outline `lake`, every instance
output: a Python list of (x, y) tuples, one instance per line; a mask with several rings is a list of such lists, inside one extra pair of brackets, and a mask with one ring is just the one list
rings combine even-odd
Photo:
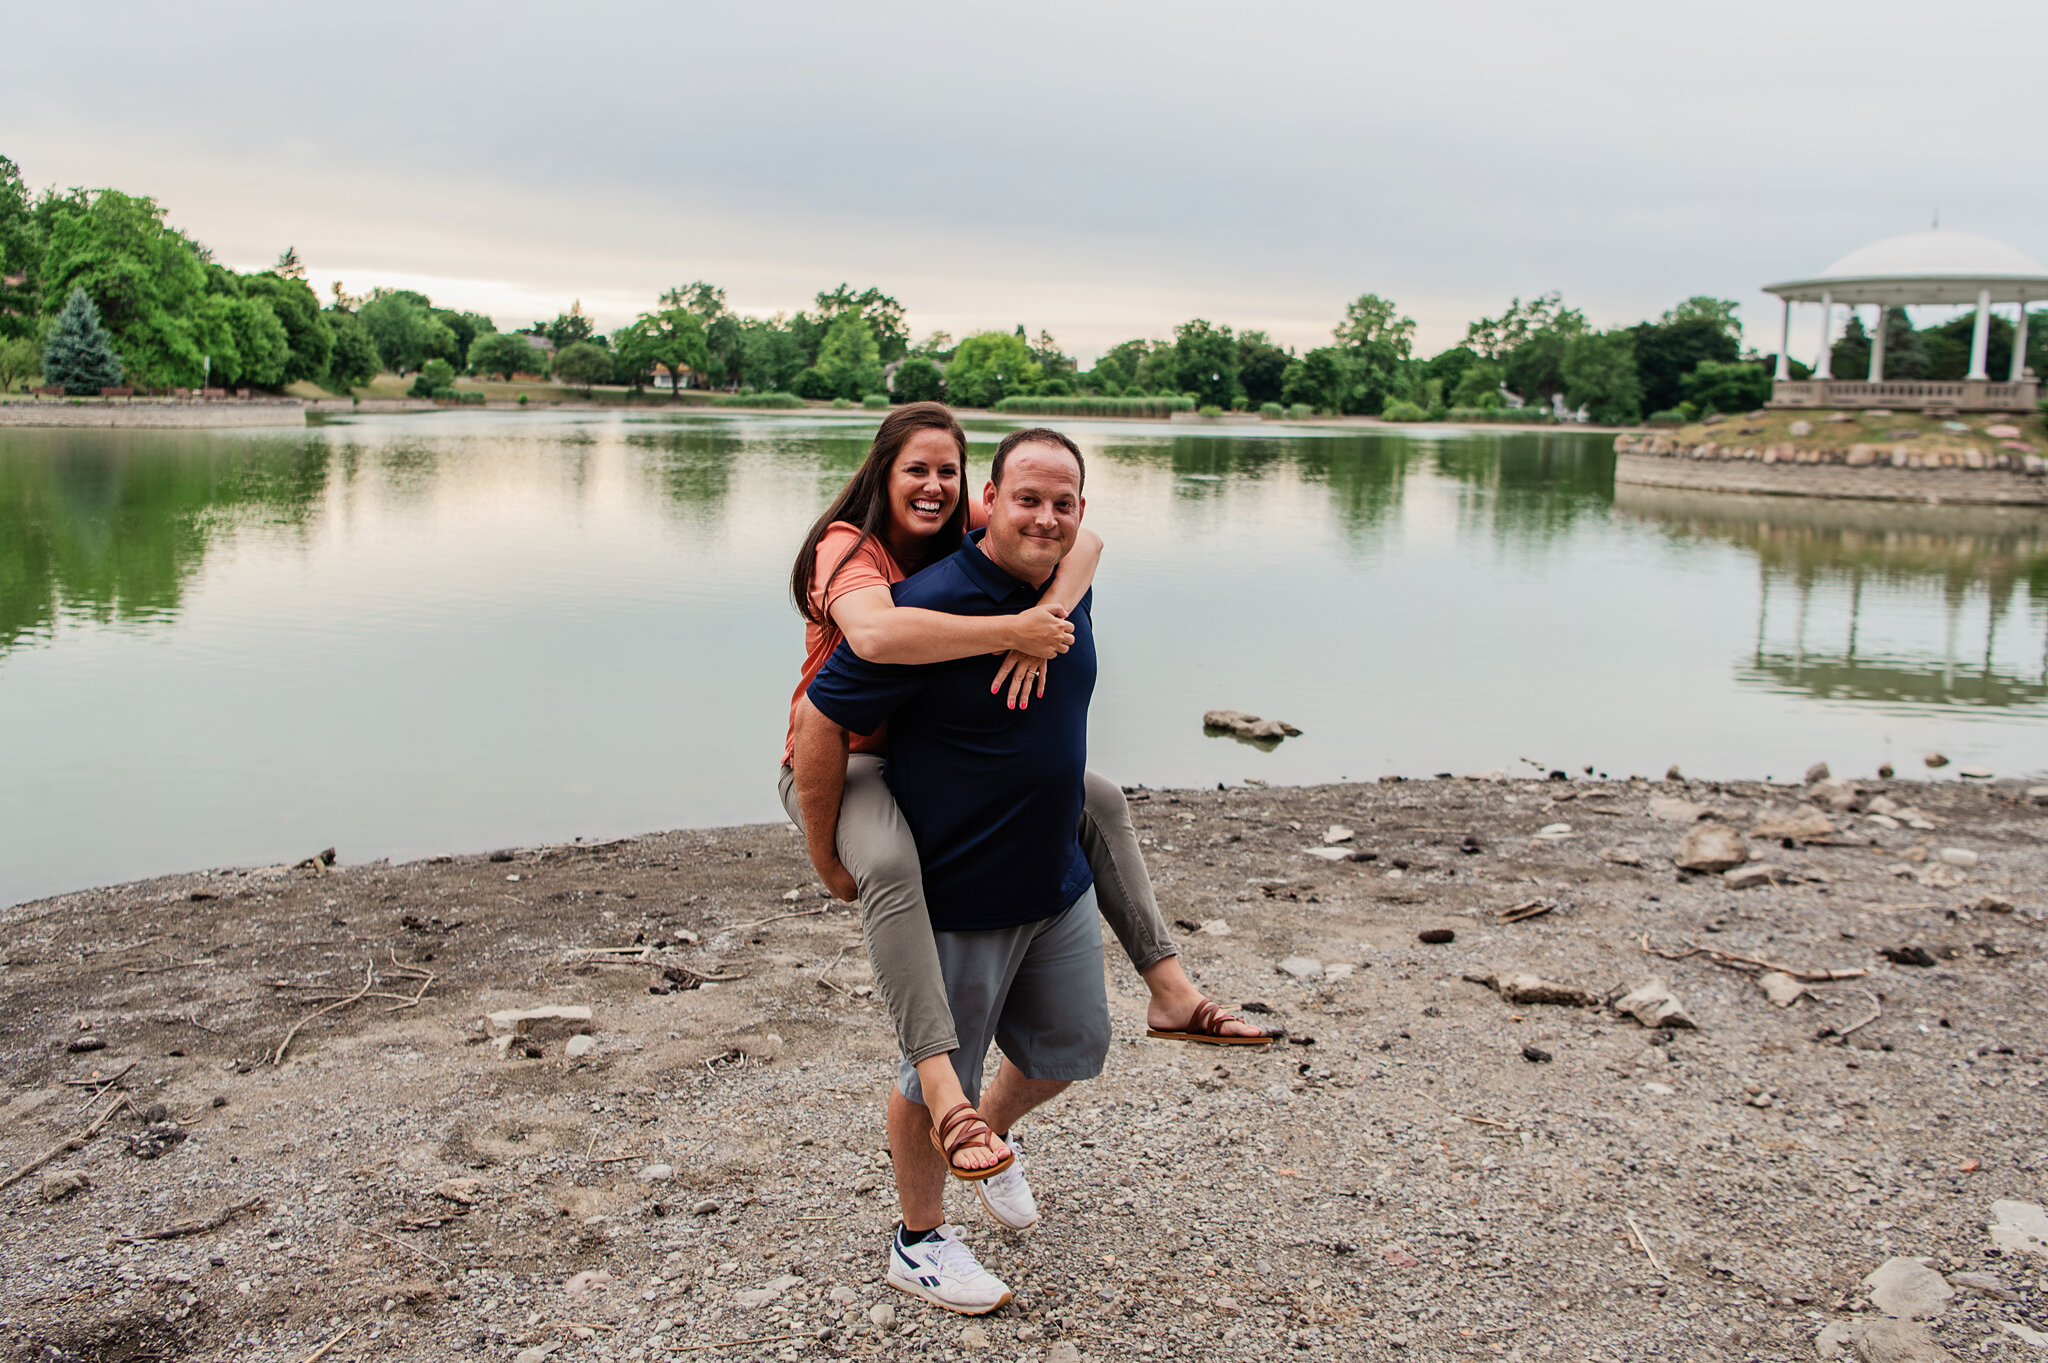
[[(865, 452), (872, 415), (446, 413), (355, 418), (300, 433), (0, 430), (0, 904), (162, 872), (299, 859), (332, 844), (350, 862), (782, 818), (773, 784), (802, 637), (785, 589), (797, 539)], [(2048, 770), (2048, 517), (2038, 512), (1725, 498), (1614, 487), (1611, 437), (1438, 428), (1244, 427), (1064, 421), (1089, 458), (1087, 522), (1108, 541), (1095, 606), (1101, 669), (1090, 734), (1092, 765), (1127, 784), (1296, 783), (1494, 769), (1791, 778), (1819, 759), (1841, 774), (1920, 773), (1927, 750), (2017, 776)], [(1281, 718), (1305, 730), (1273, 751), (1203, 733), (1201, 712), (1220, 706)], [(972, 423), (976, 475), (1009, 422)]]

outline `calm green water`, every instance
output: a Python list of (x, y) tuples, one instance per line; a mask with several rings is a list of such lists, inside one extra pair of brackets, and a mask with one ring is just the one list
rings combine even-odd
[[(153, 873), (296, 858), (333, 844), (354, 861), (781, 817), (772, 786), (802, 634), (783, 592), (797, 536), (862, 455), (873, 419), (562, 416), (434, 413), (276, 434), (0, 431), (0, 903)], [(2035, 514), (1740, 501), (1615, 489), (1605, 438), (1429, 430), (1401, 433), (1070, 422), (1090, 457), (1088, 520), (1110, 543), (1097, 586), (1101, 677), (1092, 719), (1093, 764), (1127, 783), (1297, 782), (1545, 765), (1613, 772), (1790, 777), (1820, 758), (1851, 774), (1889, 759), (1914, 772), (1928, 748), (2017, 775), (2048, 769), (2048, 518)], [(1202, 735), (1200, 712), (1220, 705), (1287, 719), (1307, 732), (1272, 752)], [(978, 472), (1002, 427), (976, 429)]]

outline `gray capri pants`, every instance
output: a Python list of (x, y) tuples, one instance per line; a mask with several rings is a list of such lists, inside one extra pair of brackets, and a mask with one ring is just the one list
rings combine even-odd
[[(836, 841), (840, 860), (859, 885), (863, 936), (877, 988), (894, 1027), (901, 1052), (912, 1063), (960, 1048), (922, 888), (921, 868), (914, 839), (884, 779), (885, 758), (875, 754), (849, 754)], [(1086, 773), (1079, 842), (1094, 874), (1100, 918), (1109, 924), (1133, 965), (1140, 972), (1179, 952), (1159, 912), (1125, 798), (1117, 785), (1091, 771)], [(778, 792), (791, 821), (803, 826), (791, 768), (782, 766)]]

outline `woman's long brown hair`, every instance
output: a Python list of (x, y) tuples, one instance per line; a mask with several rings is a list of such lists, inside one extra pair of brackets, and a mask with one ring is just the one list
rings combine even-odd
[[(859, 538), (828, 574), (823, 585), (826, 589), (862, 546), (886, 530), (891, 512), (887, 493), (889, 477), (898, 454), (911, 436), (922, 430), (939, 430), (952, 437), (962, 463), (962, 492), (949, 518), (929, 540), (924, 562), (933, 562), (957, 550), (964, 536), (967, 514), (965, 481), (967, 440), (950, 410), (942, 402), (913, 402), (893, 409), (880, 425), (866, 459), (824, 513), (812, 524), (798, 553), (791, 576), (791, 592), (797, 608), (807, 621), (821, 625), (827, 622), (812, 604), (819, 541), (833, 523), (842, 521), (859, 527)], [(907, 571), (920, 565), (903, 565)]]

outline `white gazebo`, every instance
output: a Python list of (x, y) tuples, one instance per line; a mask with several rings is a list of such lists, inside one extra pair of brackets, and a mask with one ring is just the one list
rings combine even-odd
[[(2048, 270), (2021, 252), (1983, 236), (1937, 229), (1884, 239), (1849, 253), (1816, 277), (1768, 285), (1765, 290), (1783, 299), (1784, 314), (1772, 406), (1826, 408), (1884, 407), (2029, 412), (2036, 406), (2039, 384), (2025, 367), (2028, 302), (2048, 299)], [(1884, 375), (1886, 311), (1914, 304), (1975, 304), (1976, 313), (1969, 372), (1963, 381), (1886, 380)], [(1877, 311), (1868, 381), (1837, 380), (1830, 371), (1835, 306), (1852, 309), (1873, 304)], [(1793, 303), (1820, 303), (1822, 310), (1821, 346), (1812, 380), (1790, 380), (1788, 353)], [(1993, 382), (1986, 369), (1991, 308), (1998, 304), (2017, 304), (2018, 320), (2010, 371), (2003, 382)]]

